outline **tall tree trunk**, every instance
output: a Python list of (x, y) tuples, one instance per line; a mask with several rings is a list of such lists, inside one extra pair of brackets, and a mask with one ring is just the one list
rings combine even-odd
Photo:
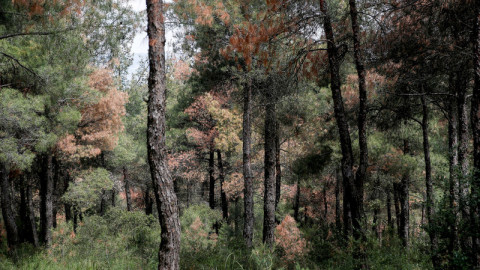
[(254, 199), (253, 176), (251, 168), (251, 122), (252, 100), (252, 93), (251, 84), (249, 81), (244, 88), (243, 124), (242, 138), (243, 142), (243, 164), (244, 186), (244, 228), (243, 233), (247, 249), (252, 247), (254, 220)]
[[(454, 219), (453, 223), (449, 225), (450, 229), (449, 243), (448, 245), (449, 253), (452, 255), (457, 241), (458, 211), (458, 202), (459, 204), (458, 195), (459, 187), (457, 170), (458, 164), (458, 135), (457, 128), (458, 124), (457, 119), (457, 113), (456, 100), (452, 99), (449, 103), (448, 114), (448, 139), (449, 161), (449, 208), (453, 215)], [(454, 86), (451, 79), (451, 88), (454, 88)]]
[(273, 95), (269, 90), (266, 94), (266, 100), (265, 127), (264, 125), (265, 132), (264, 137), (265, 135), (264, 153), (265, 151), (264, 164), (264, 212), (263, 235), (263, 242), (272, 247), (274, 243), (275, 217), (275, 141), (276, 119), (275, 104), (273, 101)]
[[(424, 94), (421, 98), (423, 115), (422, 120), (423, 147), (424, 152), (425, 166), (425, 173), (426, 195), (426, 216), (429, 226), (432, 226), (433, 222), (434, 201), (433, 194), (432, 170), (431, 166), (430, 155), (430, 149), (428, 133), (429, 124), (428, 123), (428, 107)], [(433, 254), (435, 254), (437, 247), (437, 241), (436, 234), (434, 230), (429, 230), (429, 235), (431, 243), (431, 247)], [(434, 255), (432, 256), (433, 263), (435, 266), (438, 262)]]
[(209, 205), (211, 209), (215, 209), (215, 186), (214, 167), (214, 151), (213, 146), (211, 146), (209, 152), (208, 168), (209, 180)]
[(5, 164), (0, 163), (1, 199), (1, 203), (3, 220), (5, 224), (5, 228), (7, 233), (7, 243), (9, 248), (12, 249), (18, 244), (18, 230), (17, 226), (15, 222), (15, 215), (12, 208), (13, 204), (13, 200), (11, 194), (11, 185), (9, 179), (9, 171)]
[(32, 242), (31, 243), (36, 247), (40, 246), (39, 245), (39, 241), (37, 232), (37, 228), (35, 216), (35, 211), (33, 203), (32, 194), (32, 187), (30, 181), (27, 180), (26, 187), (26, 191), (25, 189), (26, 195), (27, 204), (28, 224), (29, 230), (31, 233), (31, 238)]
[(225, 179), (225, 174), (223, 162), (221, 152), (220, 150), (217, 150), (217, 155), (219, 171), (219, 175), (221, 194), (221, 202), (223, 219), (227, 220), (228, 218), (228, 203), (225, 191), (224, 192), (223, 186)]
[(60, 179), (60, 164), (58, 160), (54, 157), (53, 156), (52, 162), (54, 170), (53, 175), (53, 183), (52, 204), (52, 224), (53, 228), (57, 228), (57, 199), (60, 195), (58, 191), (58, 187)]
[(469, 162), (468, 155), (469, 140), (468, 125), (468, 108), (466, 99), (468, 79), (464, 73), (465, 72), (458, 72), (457, 75), (456, 91), (457, 89), (458, 129), (458, 164), (460, 168), (461, 175), (458, 178), (458, 186), (459, 208), (464, 219), (468, 219), (469, 215), (468, 204), (468, 196), (469, 192), (468, 177), (469, 168), (468, 163)]
[[(405, 172), (402, 176), (401, 181), (399, 187), (399, 195), (400, 209), (399, 232), (399, 236), (402, 241), (403, 246), (408, 247), (409, 239), (409, 191), (410, 177), (409, 172)], [(406, 139), (404, 139), (404, 143), (403, 150), (404, 155), (408, 155), (410, 152), (409, 145), (409, 141)]]
[(51, 230), (53, 226), (53, 174), (53, 156), (49, 153), (44, 156), (43, 160), (43, 170), (40, 181), (40, 194), (41, 200), (40, 213), (41, 235), (40, 239), (46, 246), (50, 246), (52, 238), (51, 234)]
[(335, 194), (335, 221), (337, 232), (341, 232), (340, 204), (340, 195), (341, 175), (341, 171), (338, 167), (336, 170), (336, 175)]
[[(325, 0), (320, 0), (320, 9), (324, 16), (323, 21), (324, 29), (327, 41), (327, 52), (328, 56), (331, 81), (331, 89), (334, 106), (334, 112), (340, 137), (340, 141), (342, 156), (342, 175), (344, 183), (344, 205), (348, 205), (350, 207), (344, 209), (344, 223), (346, 224), (347, 232), (350, 232), (348, 222), (350, 215), (356, 238), (360, 230), (360, 209), (358, 197), (355, 190), (355, 177), (353, 173), (353, 154), (348, 122), (345, 113), (343, 100), (341, 92), (340, 63), (338, 56), (336, 44), (332, 25)], [(345, 214), (346, 212), (350, 212), (350, 214)]]
[[(359, 166), (356, 172), (355, 183), (356, 190), (355, 197), (356, 201), (355, 202), (358, 206), (358, 211), (355, 223), (362, 219), (364, 214), (363, 205), (363, 200), (364, 184), (366, 180), (368, 163), (367, 126), (366, 124), (367, 120), (367, 92), (365, 78), (365, 71), (361, 45), (358, 15), (356, 4), (356, 0), (349, 0), (350, 13), (353, 37), (354, 49), (354, 58), (358, 76), (359, 96), (358, 125), (359, 147), (360, 151)], [(357, 233), (361, 233), (361, 227), (356, 227)]]
[(473, 94), (471, 102), (471, 121), (473, 137), (473, 159), (474, 173), (471, 188), (471, 193), (472, 209), (470, 209), (471, 215), (472, 231), (475, 232), (473, 239), (473, 246), (474, 262), (478, 265), (479, 245), (478, 241), (479, 237), (478, 233), (480, 230), (479, 222), (480, 208), (480, 3), (475, 0), (475, 22), (473, 39), (474, 49), (473, 53), (474, 71), (474, 81)]
[(387, 223), (390, 230), (393, 230), (394, 227), (392, 218), (391, 205), (391, 190), (390, 188), (386, 188), (386, 190), (385, 190), (387, 198), (386, 197), (387, 217)]
[(125, 194), (127, 209), (127, 211), (131, 211), (132, 209), (131, 205), (131, 201), (130, 186), (128, 178), (127, 171), (126, 167), (123, 167), (123, 175)]
[(281, 187), (282, 177), (281, 173), (280, 152), (280, 125), (279, 121), (276, 121), (275, 143), (275, 174), (276, 180), (275, 201), (275, 208), (276, 210), (280, 199), (281, 191)]
[(161, 228), (161, 241), (158, 255), (159, 259), (158, 269), (179, 269), (180, 237), (180, 224), (177, 199), (174, 189), (173, 181), (168, 170), (165, 143), (165, 128), (166, 122), (165, 118), (166, 108), (166, 81), (165, 58), (165, 29), (163, 9), (163, 0), (146, 0), (148, 23), (147, 32), (149, 39), (149, 67), (150, 67), (148, 84), (149, 88), (147, 132), (147, 142), (148, 158), (155, 195)]
[(400, 228), (401, 228), (400, 224), (400, 220), (401, 210), (399, 197), (400, 189), (400, 184), (398, 183), (393, 183), (394, 204), (396, 221), (397, 231), (397, 232), (400, 237)]

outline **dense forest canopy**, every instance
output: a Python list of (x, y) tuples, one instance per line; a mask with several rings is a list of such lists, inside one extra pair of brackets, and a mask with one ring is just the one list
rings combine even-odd
[[(145, 0), (143, 12), (132, 8), (133, 0), (0, 0), (0, 269), (450, 269), (478, 269), (480, 265), (480, 2), (472, 0), (242, 0)], [(132, 45), (139, 32), (149, 46), (144, 58), (132, 53)]]

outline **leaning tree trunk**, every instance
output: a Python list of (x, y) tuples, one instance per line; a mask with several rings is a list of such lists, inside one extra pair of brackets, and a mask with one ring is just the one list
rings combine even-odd
[(211, 209), (215, 209), (215, 186), (214, 167), (214, 151), (213, 146), (211, 146), (209, 152), (208, 168), (209, 180), (209, 205)]
[(264, 212), (263, 235), (263, 242), (272, 247), (274, 243), (275, 217), (275, 143), (275, 128), (276, 118), (275, 105), (272, 94), (269, 90), (266, 94), (266, 99), (265, 127), (265, 139), (264, 150), (265, 154), (264, 161)]
[(9, 249), (14, 249), (18, 242), (18, 230), (17, 226), (15, 222), (15, 215), (12, 208), (13, 204), (12, 203), (13, 200), (11, 196), (11, 186), (9, 180), (9, 172), (5, 164), (1, 163), (0, 166), (1, 203), (3, 220), (5, 224), (5, 228), (7, 233), (7, 242)]
[(478, 265), (478, 256), (479, 252), (478, 248), (479, 244), (478, 242), (479, 236), (478, 234), (480, 230), (479, 222), (480, 208), (480, 3), (475, 0), (475, 22), (473, 39), (474, 49), (473, 53), (474, 71), (474, 82), (473, 93), (471, 103), (471, 122), (473, 137), (473, 162), (474, 170), (473, 179), (471, 187), (471, 196), (472, 206), (470, 210), (472, 231), (475, 232), (473, 239), (473, 250), (474, 257), (472, 258)]
[(251, 122), (252, 100), (252, 91), (250, 81), (244, 88), (243, 124), (242, 138), (243, 142), (243, 164), (244, 186), (244, 228), (243, 233), (247, 249), (252, 247), (254, 224), (254, 202), (253, 198), (254, 194), (253, 177), (251, 166)]
[[(430, 156), (430, 149), (428, 133), (429, 124), (428, 123), (428, 107), (426, 103), (426, 99), (424, 95), (421, 98), (423, 115), (422, 122), (423, 146), (424, 151), (425, 167), (425, 173), (426, 195), (426, 215), (429, 226), (433, 226), (433, 218), (434, 204), (433, 191), (432, 172)], [(437, 247), (437, 241), (436, 234), (434, 230), (429, 230), (429, 235), (431, 244), (432, 254), (435, 254)], [(432, 256), (433, 263), (435, 266), (438, 262), (436, 256)]]
[(223, 162), (221, 152), (220, 150), (217, 150), (217, 155), (219, 171), (219, 175), (221, 194), (221, 201), (222, 213), (223, 219), (227, 220), (228, 218), (228, 203), (225, 191), (224, 191), (223, 187), (225, 179), (225, 174)]
[(40, 212), (40, 222), (41, 228), (40, 241), (44, 243), (47, 247), (51, 245), (52, 237), (51, 230), (53, 226), (53, 189), (54, 185), (53, 172), (53, 158), (52, 154), (48, 153), (43, 159), (43, 170), (42, 175), (40, 181), (40, 195), (41, 199)]
[[(353, 171), (353, 156), (352, 145), (349, 131), (349, 127), (344, 108), (343, 98), (341, 92), (340, 64), (331, 20), (328, 12), (325, 0), (320, 0), (320, 9), (324, 16), (323, 21), (325, 34), (327, 41), (327, 51), (331, 81), (331, 89), (334, 106), (334, 112), (340, 137), (340, 141), (342, 156), (342, 162), (341, 160), (344, 192), (344, 206), (348, 204), (349, 208), (344, 208), (344, 222), (346, 226), (346, 232), (350, 232), (349, 224), (348, 221), (351, 215), (353, 228), (358, 232), (361, 230), (360, 225), (360, 207), (358, 203), (355, 187), (355, 177)], [(355, 233), (356, 237), (359, 234)]]
[(127, 211), (131, 211), (132, 210), (131, 203), (130, 184), (129, 181), (127, 177), (127, 171), (126, 167), (123, 167), (123, 175), (125, 194), (127, 209)]
[(350, 11), (354, 48), (354, 58), (358, 76), (359, 98), (358, 125), (359, 147), (360, 151), (359, 166), (356, 173), (355, 182), (356, 189), (355, 198), (355, 202), (358, 207), (358, 213), (355, 214), (353, 223), (355, 231), (354, 231), (358, 236), (362, 236), (361, 227), (358, 223), (363, 217), (363, 192), (366, 179), (368, 163), (368, 152), (366, 124), (367, 116), (367, 92), (365, 78), (365, 71), (361, 46), (359, 25), (358, 20), (358, 14), (356, 4), (356, 0), (349, 0)]
[(159, 262), (158, 269), (179, 269), (180, 237), (180, 224), (177, 199), (174, 189), (173, 181), (168, 170), (165, 140), (166, 122), (165, 116), (166, 110), (166, 80), (165, 57), (165, 27), (162, 0), (146, 0), (148, 23), (147, 32), (149, 39), (149, 65), (150, 69), (148, 82), (149, 92), (148, 104), (147, 141), (148, 158), (155, 195), (161, 228), (161, 241), (158, 254)]

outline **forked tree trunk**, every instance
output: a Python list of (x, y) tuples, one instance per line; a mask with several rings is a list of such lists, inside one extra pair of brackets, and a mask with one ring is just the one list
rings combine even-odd
[(243, 116), (243, 129), (242, 133), (243, 147), (243, 164), (244, 186), (244, 227), (243, 234), (247, 248), (251, 248), (252, 246), (254, 223), (254, 202), (253, 198), (254, 194), (253, 181), (253, 177), (251, 167), (251, 122), (252, 100), (252, 93), (251, 84), (249, 81), (243, 90), (244, 95)]
[[(360, 151), (359, 166), (356, 172), (355, 183), (356, 191), (354, 195), (356, 200), (355, 202), (358, 206), (358, 212), (355, 218), (354, 225), (359, 222), (359, 220), (363, 218), (364, 213), (363, 206), (363, 196), (364, 184), (366, 180), (368, 163), (367, 126), (366, 124), (367, 120), (367, 99), (366, 78), (361, 45), (358, 15), (356, 4), (356, 0), (349, 0), (350, 13), (354, 47), (354, 54), (355, 64), (357, 71), (358, 78), (359, 96), (358, 125), (359, 147)], [(355, 228), (357, 235), (362, 236), (361, 227)]]
[(351, 216), (352, 225), (355, 237), (358, 237), (361, 231), (360, 216), (360, 211), (361, 207), (359, 204), (360, 198), (356, 192), (355, 177), (353, 171), (353, 154), (348, 122), (346, 117), (341, 89), (340, 67), (340, 63), (334, 35), (333, 28), (325, 0), (320, 0), (320, 9), (324, 16), (323, 19), (324, 30), (327, 41), (327, 52), (329, 64), (332, 97), (334, 105), (334, 112), (339, 132), (342, 157), (342, 171), (344, 194), (344, 205), (349, 206), (344, 208), (344, 220), (346, 232), (350, 232), (349, 221)]
[(265, 154), (264, 161), (264, 212), (263, 235), (263, 241), (267, 246), (272, 247), (274, 243), (275, 217), (275, 140), (275, 134), (276, 126), (275, 128), (276, 119), (275, 104), (273, 101), (273, 95), (269, 92), (265, 95), (266, 99), (265, 127), (265, 139), (264, 150)]
[(1, 203), (3, 220), (5, 224), (5, 228), (7, 233), (7, 244), (10, 249), (14, 249), (18, 242), (18, 230), (17, 226), (15, 222), (15, 215), (12, 208), (12, 204), (11, 187), (9, 179), (9, 171), (5, 164), (0, 163), (0, 165)]
[(163, 9), (163, 0), (146, 0), (148, 23), (147, 32), (149, 39), (149, 65), (150, 69), (148, 83), (149, 88), (147, 132), (147, 142), (148, 158), (155, 195), (161, 228), (161, 241), (158, 255), (159, 261), (158, 269), (163, 269), (174, 270), (179, 269), (180, 237), (180, 224), (177, 199), (174, 189), (173, 181), (168, 170), (165, 143), (166, 119), (165, 121), (166, 105), (166, 80), (165, 57), (165, 29)]

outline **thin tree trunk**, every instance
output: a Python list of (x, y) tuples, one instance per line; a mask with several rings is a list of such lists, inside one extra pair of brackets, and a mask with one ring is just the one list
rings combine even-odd
[(400, 215), (401, 215), (399, 195), (400, 192), (399, 183), (393, 183), (394, 204), (396, 221), (397, 230), (399, 237), (400, 235), (400, 227), (401, 229), (400, 222)]
[[(65, 214), (66, 222), (69, 222), (72, 218), (72, 205), (66, 202), (64, 204), (64, 210)], [(68, 190), (69, 185), (70, 181), (70, 176), (68, 172), (67, 171), (65, 176), (64, 183), (64, 191), (62, 192), (66, 193)]]
[(244, 88), (243, 124), (242, 138), (243, 136), (243, 164), (244, 186), (244, 228), (243, 233), (246, 245), (249, 250), (252, 246), (254, 221), (254, 202), (253, 198), (254, 194), (253, 181), (253, 177), (251, 167), (251, 122), (252, 100), (252, 94), (251, 83), (249, 82)]
[[(453, 223), (449, 225), (450, 229), (449, 243), (448, 248), (450, 254), (454, 254), (453, 253), (457, 240), (458, 212), (458, 196), (459, 186), (457, 170), (458, 164), (458, 135), (457, 128), (458, 124), (457, 119), (456, 101), (453, 99), (449, 102), (448, 117), (448, 138), (449, 160), (449, 208), (453, 215), (454, 219)], [(451, 81), (452, 87), (453, 89), (453, 84)]]
[(296, 193), (295, 197), (294, 210), (294, 218), (296, 222), (300, 222), (299, 212), (300, 206), (300, 181), (297, 175)]
[[(367, 92), (365, 78), (365, 71), (362, 53), (357, 7), (356, 6), (356, 0), (349, 0), (350, 13), (354, 47), (354, 58), (358, 76), (359, 96), (358, 126), (359, 146), (360, 151), (359, 166), (356, 172), (355, 183), (356, 191), (354, 195), (356, 200), (355, 202), (358, 206), (358, 211), (355, 223), (358, 223), (358, 220), (363, 218), (364, 214), (363, 205), (363, 195), (364, 185), (367, 175), (368, 159), (367, 130)], [(357, 233), (361, 233), (361, 227), (356, 227)]]
[(150, 188), (147, 186), (146, 190), (144, 192), (144, 197), (145, 209), (145, 213), (146, 215), (150, 215), (153, 214), (153, 201), (150, 195)]
[[(400, 185), (399, 186), (399, 193), (400, 211), (399, 232), (399, 236), (402, 241), (403, 246), (408, 247), (409, 239), (409, 197), (409, 187), (410, 177), (409, 172), (405, 172), (402, 176)], [(409, 141), (406, 139), (404, 139), (404, 144), (403, 151), (404, 155), (408, 155), (410, 151), (409, 146)]]
[(324, 214), (323, 218), (326, 225), (329, 223), (327, 222), (328, 210), (327, 196), (326, 187), (326, 183), (325, 183), (322, 190), (323, 199), (324, 209)]
[(471, 103), (471, 120), (473, 139), (473, 159), (474, 173), (471, 188), (471, 200), (473, 204), (470, 210), (471, 214), (471, 221), (472, 231), (475, 232), (473, 239), (473, 246), (472, 250), (474, 255), (473, 260), (477, 266), (478, 265), (479, 245), (478, 241), (479, 237), (478, 233), (480, 229), (478, 218), (480, 214), (480, 3), (475, 0), (475, 22), (473, 40), (474, 48), (473, 52), (474, 72), (474, 82), (473, 93)]
[(209, 180), (209, 205), (211, 209), (215, 209), (215, 186), (214, 167), (214, 151), (213, 146), (211, 146), (209, 152), (208, 168)]
[(165, 128), (166, 122), (165, 118), (166, 108), (166, 81), (165, 58), (165, 29), (163, 9), (163, 0), (146, 0), (148, 23), (147, 32), (149, 39), (149, 64), (150, 70), (148, 83), (149, 89), (147, 133), (148, 149), (148, 158), (155, 195), (161, 228), (161, 241), (158, 255), (159, 261), (158, 269), (167, 269), (172, 270), (179, 269), (180, 237), (180, 224), (177, 199), (174, 189), (173, 181), (168, 170), (165, 143)]
[(340, 137), (340, 141), (342, 156), (342, 175), (344, 183), (344, 205), (348, 205), (350, 207), (344, 209), (344, 222), (346, 226), (346, 232), (350, 232), (350, 227), (348, 222), (350, 215), (356, 238), (360, 230), (360, 205), (359, 207), (355, 187), (355, 177), (353, 173), (353, 155), (351, 139), (349, 133), (349, 127), (345, 113), (343, 100), (341, 92), (340, 66), (335, 39), (330, 17), (327, 8), (325, 0), (320, 0), (320, 9), (324, 16), (323, 21), (325, 34), (328, 41), (327, 44), (327, 51), (329, 62), (331, 82), (331, 88), (334, 105), (334, 112)]
[[(434, 198), (433, 197), (433, 184), (431, 176), (432, 171), (430, 157), (430, 149), (428, 133), (429, 124), (428, 123), (428, 108), (424, 94), (421, 99), (423, 116), (422, 119), (422, 124), (423, 144), (425, 164), (425, 173), (426, 195), (426, 216), (429, 226), (433, 225)], [(429, 230), (429, 235), (431, 243), (432, 254), (436, 254), (435, 253), (437, 248), (437, 241), (436, 234), (434, 230)], [(438, 262), (435, 255), (433, 255), (432, 258), (433, 263), (435, 266)]]
[(275, 140), (276, 119), (275, 104), (273, 101), (273, 95), (269, 92), (266, 93), (266, 100), (265, 127), (265, 139), (264, 150), (265, 154), (264, 161), (264, 212), (263, 235), (263, 242), (272, 247), (274, 243), (275, 217)]
[(463, 72), (457, 72), (457, 81), (456, 88), (457, 92), (458, 126), (458, 164), (460, 167), (461, 174), (458, 178), (458, 186), (459, 208), (464, 219), (468, 219), (469, 215), (468, 204), (469, 187), (468, 182), (469, 163), (468, 154), (469, 141), (468, 124), (468, 109), (466, 97), (467, 93), (467, 81), (468, 79)]
[(337, 232), (341, 232), (340, 204), (340, 195), (341, 175), (341, 171), (338, 167), (338, 169), (336, 169), (336, 175), (335, 194), (335, 221)]
[(40, 240), (48, 247), (51, 245), (51, 230), (53, 226), (53, 162), (53, 158), (51, 154), (47, 154), (43, 159), (43, 172), (40, 181), (40, 193), (41, 201), (40, 212), (41, 234)]
[(387, 209), (387, 223), (390, 230), (393, 230), (394, 227), (392, 218), (391, 205), (391, 190), (390, 188), (386, 188), (385, 192), (386, 192), (387, 199), (386, 203)]
[(37, 232), (37, 228), (35, 216), (35, 212), (33, 203), (32, 194), (32, 187), (30, 183), (27, 179), (26, 188), (27, 212), (28, 216), (28, 222), (29, 230), (31, 233), (32, 244), (36, 247), (40, 246), (39, 245), (39, 241)]
[(131, 205), (131, 201), (130, 186), (128, 178), (127, 171), (126, 167), (123, 167), (123, 175), (125, 194), (127, 209), (127, 211), (131, 211), (132, 209)]
[(275, 174), (276, 180), (275, 201), (275, 209), (277, 209), (278, 204), (280, 200), (281, 192), (281, 188), (282, 176), (281, 172), (280, 153), (280, 124), (277, 120), (276, 122), (275, 143)]
[(221, 152), (220, 150), (217, 150), (217, 155), (219, 171), (219, 175), (221, 192), (221, 201), (223, 218), (226, 220), (228, 219), (228, 203), (225, 191), (224, 192), (223, 186), (225, 179), (225, 174), (223, 162)]
[(9, 179), (9, 172), (5, 164), (1, 163), (0, 165), (1, 197), (1, 203), (3, 220), (5, 224), (5, 228), (7, 233), (7, 244), (10, 249), (14, 249), (18, 242), (18, 230), (17, 226), (15, 222), (15, 215), (12, 208), (13, 204), (12, 205), (11, 186)]

